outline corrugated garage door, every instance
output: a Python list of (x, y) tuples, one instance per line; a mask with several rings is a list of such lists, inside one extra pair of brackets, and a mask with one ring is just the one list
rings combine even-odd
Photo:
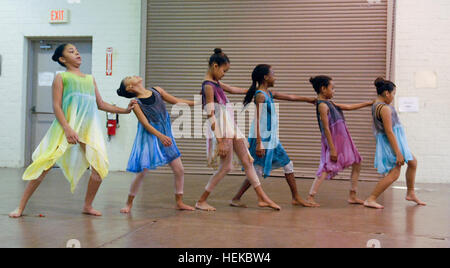
[[(248, 89), (251, 83), (251, 72), (255, 65), (261, 63), (272, 64), (278, 81), (274, 90), (307, 96), (316, 96), (308, 81), (310, 76), (325, 74), (333, 77), (336, 85), (336, 103), (355, 103), (373, 99), (376, 95), (372, 82), (377, 76), (386, 76), (387, 18), (387, 1), (340, 0), (334, 1), (317, 0), (311, 1), (269, 0), (247, 1), (200, 1), (148, 0), (147, 12), (146, 85), (159, 85), (176, 96), (191, 99), (200, 91), (203, 78), (207, 69), (207, 60), (215, 47), (221, 47), (231, 60), (231, 68), (223, 82)], [(320, 134), (313, 105), (300, 103), (280, 102), (280, 139), (295, 165), (297, 177), (314, 177), (320, 160)], [(351, 134), (364, 159), (361, 179), (375, 179), (379, 177), (373, 167), (375, 143), (372, 134), (370, 108), (346, 113), (346, 117)], [(210, 169), (206, 168), (205, 139), (189, 139), (181, 138), (176, 140), (183, 155), (183, 162), (187, 173), (212, 173)], [(229, 96), (233, 102), (242, 102), (243, 96)], [(338, 178), (348, 178), (349, 172), (343, 172)], [(192, 131), (202, 125), (192, 123)], [(280, 171), (274, 175), (282, 175)]]

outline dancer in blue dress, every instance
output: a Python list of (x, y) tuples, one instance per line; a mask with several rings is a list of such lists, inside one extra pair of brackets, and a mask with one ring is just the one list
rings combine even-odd
[(419, 205), (427, 205), (416, 197), (414, 188), (417, 165), (417, 160), (411, 152), (408, 145), (405, 132), (401, 124), (395, 108), (390, 105), (393, 101), (396, 93), (396, 87), (394, 83), (379, 77), (374, 82), (377, 89), (378, 96), (372, 108), (372, 113), (374, 125), (374, 133), (376, 140), (375, 167), (379, 173), (385, 176), (377, 185), (371, 195), (364, 203), (364, 206), (379, 209), (385, 208), (376, 202), (377, 198), (394, 182), (398, 179), (400, 175), (401, 167), (406, 163), (408, 167), (406, 172), (407, 190), (406, 200), (415, 202)]
[[(290, 188), (292, 196), (292, 205), (313, 206), (301, 198), (297, 190), (295, 179), (293, 163), (288, 156), (279, 139), (279, 126), (274, 99), (315, 103), (316, 99), (311, 97), (305, 97), (285, 94), (268, 89), (274, 86), (276, 78), (270, 65), (260, 64), (255, 67), (252, 74), (252, 78), (253, 82), (244, 100), (244, 105), (248, 105), (255, 98), (256, 110), (255, 118), (252, 124), (248, 140), (250, 146), (249, 150), (254, 160), (254, 165), (259, 177), (267, 178), (271, 173), (271, 171), (279, 168), (283, 168), (287, 182)], [(241, 187), (239, 191), (230, 203), (231, 206), (240, 207), (246, 207), (240, 200), (243, 194), (247, 191), (250, 186), (250, 182), (246, 179)]]
[(121, 211), (123, 213), (130, 213), (133, 203), (133, 201), (148, 170), (153, 170), (161, 166), (170, 165), (174, 173), (176, 208), (180, 210), (195, 210), (194, 208), (183, 203), (182, 199), (184, 184), (184, 169), (181, 160), (181, 156), (172, 133), (170, 116), (166, 109), (164, 100), (172, 104), (183, 103), (193, 106), (194, 102), (192, 101), (175, 98), (159, 87), (154, 87), (148, 90), (142, 85), (142, 77), (134, 76), (123, 79), (117, 92), (117, 95), (128, 98), (136, 98), (139, 105), (135, 106), (134, 111), (139, 121), (136, 136), (131, 154), (128, 162), (127, 171), (132, 172), (137, 174), (130, 188), (127, 204)]

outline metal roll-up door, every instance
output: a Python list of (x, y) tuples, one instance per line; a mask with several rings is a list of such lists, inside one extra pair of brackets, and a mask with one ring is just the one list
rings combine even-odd
[[(359, 103), (376, 97), (373, 81), (378, 76), (386, 76), (387, 18), (387, 1), (341, 0), (332, 1), (318, 0), (303, 1), (283, 0), (264, 0), (250, 1), (242, 0), (200, 1), (148, 0), (147, 17), (146, 85), (159, 85), (175, 96), (190, 99), (199, 92), (207, 67), (207, 61), (214, 48), (219, 47), (231, 58), (231, 68), (223, 81), (232, 85), (247, 88), (251, 85), (251, 72), (257, 64), (266, 63), (273, 66), (277, 79), (274, 90), (306, 96), (316, 96), (308, 81), (310, 76), (325, 74), (333, 77), (336, 85), (335, 103)], [(314, 177), (319, 163), (321, 147), (319, 130), (313, 105), (308, 104), (276, 101), (280, 104), (280, 139), (292, 160), (298, 177)], [(366, 108), (358, 111), (345, 112), (350, 132), (364, 160), (360, 179), (375, 179), (379, 177), (373, 167), (375, 144), (372, 132), (371, 110)], [(176, 140), (183, 155), (183, 162), (187, 173), (211, 173), (212, 169), (206, 168), (205, 139), (180, 138)], [(232, 102), (242, 102), (243, 96), (228, 96)], [(339, 178), (348, 178), (349, 171), (340, 174)], [(192, 123), (192, 129), (202, 127)], [(282, 175), (281, 170), (272, 174)]]

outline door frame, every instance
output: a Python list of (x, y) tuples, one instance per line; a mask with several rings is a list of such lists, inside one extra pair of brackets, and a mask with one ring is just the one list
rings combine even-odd
[[(33, 75), (34, 57), (33, 42), (42, 40), (75, 42), (82, 41), (89, 41), (93, 47), (93, 36), (29, 36), (25, 36), (24, 57), (24, 77), (26, 82), (25, 89), (25, 94), (24, 117), (25, 127), (24, 144), (24, 168), (32, 163), (31, 155), (35, 148), (31, 148), (32, 126), (32, 114), (29, 112), (32, 106), (33, 88)], [(91, 54), (93, 54), (93, 48)]]

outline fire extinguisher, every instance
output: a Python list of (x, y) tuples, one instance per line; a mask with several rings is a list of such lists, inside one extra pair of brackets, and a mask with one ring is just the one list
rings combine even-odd
[(107, 118), (107, 125), (106, 123), (108, 137), (108, 141), (112, 140), (111, 139), (111, 136), (115, 136), (116, 134), (116, 129), (120, 127), (119, 122), (119, 115), (117, 114), (107, 112), (106, 114)]

